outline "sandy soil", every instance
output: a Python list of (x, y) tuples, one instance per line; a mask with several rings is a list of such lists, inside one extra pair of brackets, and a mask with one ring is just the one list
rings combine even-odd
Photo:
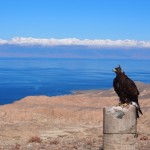
[[(57, 96), (53, 97), (41, 96), (32, 96), (26, 97), (22, 99), (11, 104), (0, 106), (0, 149), (9, 150), (13, 149), (15, 150), (19, 149), (24, 150), (70, 150), (77, 149), (82, 150), (86, 149), (97, 150), (102, 147), (103, 125), (103, 107), (113, 106), (118, 104), (118, 98), (112, 88), (109, 90), (102, 91), (100, 90), (78, 91), (71, 95)], [(138, 128), (137, 149), (142, 150), (150, 150), (150, 86), (142, 83), (136, 82), (137, 85), (140, 92), (139, 102), (144, 115), (140, 116), (140, 119), (138, 119)]]

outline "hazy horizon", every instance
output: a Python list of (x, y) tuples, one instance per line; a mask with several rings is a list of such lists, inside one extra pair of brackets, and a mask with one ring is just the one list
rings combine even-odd
[(0, 1), (0, 16), (1, 20), (0, 31), (0, 57), (32, 57), (55, 58), (91, 58), (124, 59), (150, 59), (150, 36), (149, 32), (150, 22), (149, 16), (150, 12), (149, 5), (150, 7), (150, 1), (148, 0), (141, 1), (133, 0), (120, 1), (116, 0), (109, 0), (109, 2), (104, 0), (78, 0), (74, 1), (66, 0), (58, 1), (60, 0), (46, 0), (42, 1), (28, 0), (25, 1), (13, 0), (14, 1), (7, 0), (3, 1)]
[(150, 59), (150, 50), (149, 48), (127, 47), (92, 47), (76, 45), (71, 46), (71, 45), (67, 46), (65, 45), (55, 46), (51, 46), (31, 45), (17, 45), (3, 44), (5, 45), (0, 45), (0, 57), (17, 57), (19, 58), (26, 57), (49, 58), (82, 58), (105, 59)]

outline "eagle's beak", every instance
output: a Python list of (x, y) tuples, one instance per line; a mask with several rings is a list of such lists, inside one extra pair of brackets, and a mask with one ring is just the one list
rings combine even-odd
[(115, 69), (111, 70), (114, 72), (117, 72), (117, 70)]

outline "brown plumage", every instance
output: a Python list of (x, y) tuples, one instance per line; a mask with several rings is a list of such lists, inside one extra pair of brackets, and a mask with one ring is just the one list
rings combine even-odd
[(129, 103), (135, 106), (136, 107), (137, 117), (138, 119), (139, 115), (138, 113), (139, 111), (142, 115), (142, 112), (139, 105), (138, 100), (139, 91), (138, 90), (134, 82), (129, 78), (128, 77), (121, 69), (121, 67), (119, 66), (112, 70), (116, 73), (116, 77), (114, 78), (113, 85), (114, 89), (118, 96), (120, 101), (120, 103), (124, 104), (125, 103)]

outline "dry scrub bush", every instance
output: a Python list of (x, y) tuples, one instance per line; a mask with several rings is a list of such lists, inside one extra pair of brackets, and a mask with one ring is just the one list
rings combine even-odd
[(35, 136), (31, 137), (28, 141), (28, 143), (33, 143), (34, 142), (38, 143), (42, 143), (42, 139), (41, 138), (37, 136)]
[(51, 145), (58, 145), (59, 143), (60, 142), (56, 139), (52, 140), (50, 142)]

